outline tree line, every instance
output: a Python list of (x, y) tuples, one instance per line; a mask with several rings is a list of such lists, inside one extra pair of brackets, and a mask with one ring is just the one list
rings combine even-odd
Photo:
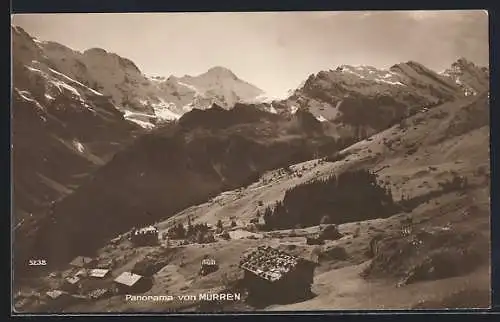
[(213, 235), (210, 230), (210, 227), (205, 223), (199, 223), (193, 224), (189, 216), (188, 221), (186, 228), (182, 223), (178, 223), (168, 230), (168, 236), (173, 239), (184, 239), (192, 242), (201, 243), (206, 243), (211, 242), (215, 240)]
[(390, 216), (398, 210), (398, 205), (394, 202), (390, 188), (379, 185), (376, 175), (366, 170), (359, 170), (345, 172), (337, 176), (333, 175), (325, 179), (302, 184), (286, 191), (284, 199), (265, 209), (263, 213), (264, 229), (286, 229), (313, 226), (322, 223), (340, 224), (350, 222), (359, 221)]

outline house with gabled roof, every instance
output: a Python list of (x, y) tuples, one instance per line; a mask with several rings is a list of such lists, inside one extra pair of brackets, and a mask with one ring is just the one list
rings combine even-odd
[(219, 268), (219, 266), (216, 260), (208, 256), (204, 256), (206, 257), (202, 259), (201, 264), (200, 271), (200, 275), (206, 275), (213, 272), (217, 271)]
[(46, 294), (51, 300), (56, 300), (64, 296), (65, 295), (67, 295), (67, 293), (61, 290), (49, 290), (51, 291), (47, 291)]
[(75, 258), (70, 262), (70, 266), (78, 268), (82, 268), (87, 267), (91, 264), (92, 264), (94, 260), (92, 258), (83, 256), (79, 256)]
[(48, 301), (47, 303), (47, 307), (50, 311), (54, 310), (58, 310), (74, 301), (74, 300), (69, 294), (69, 293), (62, 290), (50, 290), (45, 293), (47, 297)]
[(65, 278), (62, 286), (63, 290), (69, 292), (76, 292), (79, 288), (81, 280), (81, 278), (76, 276), (69, 276)]
[(115, 291), (122, 293), (129, 293), (139, 292), (145, 289), (149, 284), (148, 279), (141, 275), (130, 272), (124, 272), (114, 279)]
[(110, 272), (110, 270), (108, 269), (94, 268), (96, 269), (91, 269), (89, 272), (89, 276), (94, 278), (98, 278), (100, 279), (109, 276)]

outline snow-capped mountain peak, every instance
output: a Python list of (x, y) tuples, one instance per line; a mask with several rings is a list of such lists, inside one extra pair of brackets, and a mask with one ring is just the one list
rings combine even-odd
[(216, 66), (197, 76), (169, 77), (156, 76), (152, 77), (145, 75), (134, 62), (115, 53), (109, 52), (101, 48), (91, 48), (81, 52), (77, 51), (58, 43), (50, 41), (41, 41), (32, 37), (21, 28), (12, 26), (13, 44), (17, 57), (16, 61), (28, 66), (39, 69), (33, 65), (35, 61), (47, 66), (90, 89), (109, 97), (118, 110), (124, 113), (125, 118), (144, 127), (149, 128), (159, 122), (175, 120), (191, 109), (196, 108), (205, 109), (215, 103), (226, 108), (231, 108), (235, 103), (261, 95), (262, 91), (256, 87), (240, 79), (230, 69), (220, 66)]
[(217, 77), (229, 77), (235, 79), (237, 79), (237, 76), (229, 69), (225, 67), (219, 66), (215, 66), (211, 68), (205, 73), (203, 74), (208, 75), (209, 75)]
[[(355, 66), (349, 65), (341, 65), (333, 69), (321, 71), (315, 74), (311, 74), (299, 88), (293, 91), (291, 96), (284, 100), (272, 103), (274, 107), (281, 113), (295, 114), (300, 109), (305, 109), (309, 111), (321, 122), (329, 121), (357, 126), (364, 126), (370, 131), (384, 128), (392, 118), (404, 117), (419, 110), (424, 106), (433, 106), (463, 97), (464, 93), (454, 80), (447, 76), (435, 72), (421, 64), (414, 61), (409, 61), (393, 65), (389, 68), (380, 68), (364, 65)], [(460, 65), (471, 66), (462, 61)]]
[(365, 65), (354, 66), (348, 65), (340, 65), (336, 70), (336, 72), (344, 73), (344, 76), (350, 75), (354, 78), (377, 82), (380, 83), (384, 83), (393, 85), (404, 86), (403, 79), (400, 75), (396, 73), (386, 69), (378, 69), (374, 67)]

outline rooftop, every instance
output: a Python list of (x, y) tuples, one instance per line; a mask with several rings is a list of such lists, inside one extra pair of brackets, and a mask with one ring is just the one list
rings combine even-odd
[(215, 260), (210, 258), (205, 258), (207, 259), (203, 259), (201, 263), (203, 265), (205, 265), (209, 266), (216, 265), (216, 261)]
[(90, 257), (78, 256), (70, 262), (70, 265), (78, 267), (82, 267), (86, 265), (87, 264), (91, 263), (94, 260)]
[(91, 269), (89, 275), (92, 277), (102, 278), (106, 276), (109, 272), (111, 270), (107, 269)]
[(66, 293), (60, 290), (53, 290), (51, 291), (47, 291), (46, 294), (52, 299), (56, 299), (60, 297), (62, 295)]
[(260, 246), (255, 250), (244, 256), (240, 262), (240, 268), (241, 268), (269, 281), (273, 282), (278, 280), (291, 271), (297, 266), (299, 262), (305, 260), (269, 246)]
[(77, 284), (80, 280), (80, 278), (75, 276), (73, 277), (69, 277), (65, 278), (65, 281), (72, 285)]
[(135, 285), (142, 277), (141, 275), (135, 274), (131, 272), (124, 272), (115, 279), (114, 282), (125, 285), (130, 287), (131, 286)]
[(141, 234), (156, 233), (158, 232), (158, 229), (156, 227), (152, 226), (148, 226), (148, 227), (141, 228), (135, 231), (135, 235)]

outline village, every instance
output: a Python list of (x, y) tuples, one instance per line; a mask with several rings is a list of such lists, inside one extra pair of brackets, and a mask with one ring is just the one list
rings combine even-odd
[[(188, 224), (186, 228), (179, 223), (166, 232), (161, 233), (156, 226), (149, 226), (135, 229), (113, 241), (115, 243), (129, 242), (135, 250), (147, 249), (148, 254), (142, 262), (138, 262), (132, 269), (123, 271), (123, 267), (119, 267), (119, 262), (113, 258), (106, 260), (82, 256), (78, 256), (69, 263), (70, 268), (60, 273), (50, 273), (49, 277), (55, 288), (45, 291), (45, 294), (36, 294), (30, 297), (35, 298), (38, 310), (58, 312), (79, 304), (86, 304), (115, 297), (120, 297), (129, 302), (173, 302), (177, 300), (181, 302), (198, 301), (239, 301), (243, 298), (240, 292), (229, 293), (223, 290), (217, 294), (210, 291), (192, 295), (141, 295), (152, 289), (155, 282), (154, 274), (159, 271), (168, 259), (167, 254), (158, 266), (155, 260), (155, 252), (161, 255), (179, 248), (187, 247), (192, 243), (198, 245), (213, 243), (217, 241), (227, 242), (230, 238), (228, 231), (223, 229), (221, 224), (215, 228), (201, 224), (194, 225)], [(246, 285), (246, 297), (250, 297), (270, 300), (274, 297), (288, 297), (292, 300), (310, 292), (315, 265), (313, 261), (295, 256), (269, 246), (258, 246), (243, 254), (238, 267), (243, 271), (242, 285)], [(216, 254), (205, 254), (199, 263), (199, 270), (197, 274), (201, 277), (218, 272), (220, 263)], [(235, 227), (233, 221), (228, 228)]]
[[(67, 307), (117, 297), (125, 297), (144, 293), (153, 288), (155, 282), (153, 276), (167, 264), (169, 256), (165, 254), (182, 248), (223, 242), (228, 243), (240, 239), (256, 241), (255, 248), (246, 251), (247, 255), (241, 258), (239, 265), (242, 275), (241, 282), (247, 286), (248, 295), (255, 293), (255, 297), (272, 295), (271, 289), (275, 288), (279, 294), (297, 298), (309, 293), (312, 282), (314, 263), (308, 259), (300, 258), (267, 246), (261, 246), (259, 241), (265, 237), (259, 232), (265, 224), (260, 210), (264, 206), (260, 200), (256, 205), (254, 215), (246, 220), (230, 216), (224, 222), (220, 218), (213, 224), (208, 224), (190, 216), (176, 216), (162, 223), (136, 228), (111, 240), (102, 253), (106, 256), (76, 256), (68, 265), (68, 269), (48, 274), (47, 284), (53, 287), (42, 292), (38, 291), (26, 296), (19, 291), (17, 306), (35, 306), (38, 311), (60, 311)], [(302, 177), (302, 172), (313, 169), (324, 163), (323, 159), (312, 162), (307, 162), (300, 166), (288, 167), (269, 172), (268, 176), (263, 176), (260, 181), (246, 189), (256, 190), (255, 185), (261, 188), (276, 182)], [(214, 253), (202, 255), (197, 273), (201, 277), (219, 271), (220, 261)], [(147, 252), (142, 260), (129, 269), (123, 269), (127, 260), (122, 252), (116, 252), (117, 255), (107, 252), (107, 248), (125, 248), (130, 248), (131, 253)], [(242, 188), (229, 193), (224, 193), (209, 202), (223, 208), (225, 201), (242, 197)], [(220, 297), (210, 291), (205, 293), (200, 293), (199, 299), (209, 301), (224, 298), (224, 294)], [(303, 237), (312, 246), (320, 234), (312, 234), (316, 237)], [(297, 283), (296, 279), (303, 275), (304, 283)], [(219, 288), (225, 286), (221, 280)]]
[[(468, 232), (488, 222), (487, 212), (472, 219), (468, 214), (478, 212), (477, 203), (483, 208), (489, 203), (476, 189), (465, 193), (471, 184), (481, 184), (486, 177), (479, 171), (470, 174), (468, 183), (452, 171), (466, 165), (456, 162), (443, 168), (422, 166), (418, 175), (411, 175), (404, 161), (398, 167), (379, 165), (376, 171), (378, 177), (391, 182), (399, 200), (405, 201), (405, 194), (411, 193), (417, 201), (428, 194), (429, 198), (412, 211), (403, 211), (386, 218), (376, 217), (337, 225), (322, 221), (317, 225), (286, 229), (277, 227), (266, 229), (264, 219), (267, 208), (283, 198), (288, 188), (327, 177), (330, 173), (341, 173), (375, 159), (377, 152), (373, 142), (365, 141), (353, 146), (336, 160), (316, 159), (266, 173), (256, 182), (247, 186), (224, 192), (202, 204), (190, 207), (164, 220), (135, 228), (114, 238), (94, 254), (77, 256), (64, 268), (39, 279), (38, 285), (15, 293), (15, 308), (21, 312), (170, 312), (227, 310), (243, 311), (283, 309), (338, 308), (397, 307), (417, 304), (411, 287), (398, 287), (415, 281), (435, 278), (432, 271), (467, 265), (450, 265), (430, 260), (426, 254), (437, 251), (433, 247), (441, 247), (434, 240), (449, 238), (450, 244), (444, 253), (461, 262), (465, 254), (454, 250), (468, 239)], [(386, 285), (363, 278), (363, 272), (377, 276), (380, 270), (390, 278)], [(443, 280), (441, 287), (451, 293), (457, 283)], [(377, 148), (383, 149), (385, 136), (376, 137)], [(483, 263), (475, 260), (464, 260), (466, 264)], [(487, 281), (480, 279), (477, 284), (483, 288)], [(391, 303), (387, 303), (386, 291), (391, 294)], [(427, 181), (436, 183), (433, 187), (424, 185)], [(224, 298), (224, 294), (234, 295), (232, 299)], [(425, 297), (434, 298), (432, 291)], [(483, 276), (479, 271), (474, 279)], [(436, 265), (428, 270), (425, 265)], [(404, 155), (405, 160), (414, 156)]]
[[(20, 301), (16, 303), (19, 307), (28, 302), (39, 311), (64, 312), (67, 308), (118, 297), (129, 302), (190, 302), (194, 301), (215, 302), (225, 301), (233, 302), (242, 300), (242, 292), (231, 292), (225, 288), (223, 278), (219, 286), (195, 295), (143, 295), (153, 288), (155, 281), (154, 275), (164, 267), (168, 266), (169, 252), (191, 246), (195, 247), (222, 242), (227, 243), (241, 230), (249, 233), (241, 239), (257, 241), (260, 239), (247, 230), (242, 230), (237, 225), (235, 220), (230, 220), (226, 226), (219, 220), (215, 226), (201, 223), (194, 224), (188, 219), (187, 226), (177, 222), (167, 230), (161, 231), (154, 225), (134, 229), (112, 240), (109, 244), (118, 246), (129, 245), (133, 253), (144, 251), (147, 254), (130, 269), (124, 270), (123, 260), (120, 256), (98, 257), (77, 256), (68, 264), (69, 268), (61, 272), (51, 272), (48, 277), (53, 288), (42, 293), (38, 292), (27, 297), (22, 296)], [(313, 261), (295, 256), (269, 246), (255, 246), (242, 256), (238, 266), (243, 274), (240, 282), (245, 286), (245, 298), (265, 298), (270, 300), (274, 297), (286, 296), (293, 300), (310, 293), (315, 264)], [(211, 252), (202, 256), (197, 274), (201, 277), (216, 273), (220, 267), (220, 260)], [(213, 293), (213, 289), (222, 291)]]

